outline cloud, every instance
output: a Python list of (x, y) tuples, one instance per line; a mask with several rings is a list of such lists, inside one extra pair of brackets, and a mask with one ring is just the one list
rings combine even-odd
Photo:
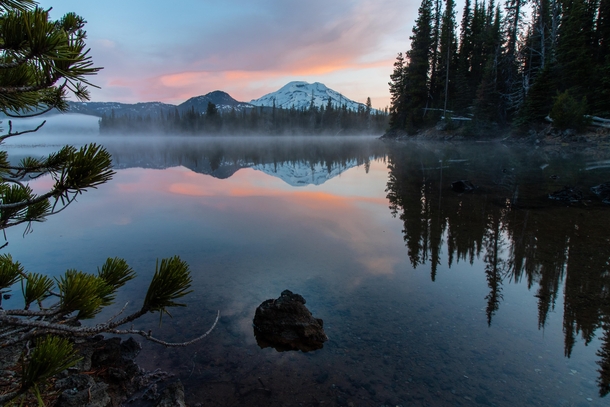
[(359, 82), (370, 81), (367, 93), (345, 92), (347, 97), (358, 100), (388, 98), (387, 83), (395, 53), (405, 50), (417, 4), (398, 0), (308, 0), (262, 0), (254, 2), (247, 0), (206, 1), (184, 0), (179, 7), (167, 7), (162, 2), (135, 0), (128, 2), (113, 0), (103, 2), (76, 2), (68, 0), (65, 7), (75, 7), (88, 21), (89, 38), (95, 63), (106, 67), (95, 80), (103, 89), (91, 91), (95, 100), (113, 100), (129, 102), (158, 100), (177, 104), (191, 97), (218, 89), (224, 90), (240, 100), (249, 100), (275, 90), (290, 80), (317, 80), (337, 89), (328, 79), (337, 77), (342, 73), (351, 78), (350, 87), (362, 88)]

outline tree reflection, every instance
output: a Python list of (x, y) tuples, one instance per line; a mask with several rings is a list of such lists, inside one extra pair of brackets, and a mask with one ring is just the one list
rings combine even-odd
[[(580, 186), (584, 192), (601, 181), (595, 177), (610, 177), (607, 173), (587, 174), (578, 169), (584, 168), (582, 156), (554, 157), (532, 150), (482, 147), (463, 145), (457, 147), (445, 145), (430, 147), (411, 144), (407, 146), (393, 146), (388, 156), (389, 177), (386, 190), (391, 213), (403, 222), (404, 240), (413, 268), (430, 263), (431, 280), (435, 281), (441, 260), (440, 252), (446, 240), (448, 268), (455, 262), (482, 260), (489, 290), (486, 299), (487, 321), (490, 325), (503, 300), (502, 289), (505, 283), (525, 282), (538, 300), (538, 329), (544, 329), (549, 314), (555, 307), (562, 284), (564, 309), (563, 324), (565, 355), (569, 358), (578, 336), (588, 345), (601, 330), (604, 342), (599, 352), (599, 390), (602, 397), (610, 392), (610, 257), (608, 253), (610, 214), (607, 208), (594, 200), (571, 206), (549, 201), (548, 194), (564, 185)], [(451, 181), (467, 179), (479, 187), (474, 193), (455, 193), (450, 189)]]

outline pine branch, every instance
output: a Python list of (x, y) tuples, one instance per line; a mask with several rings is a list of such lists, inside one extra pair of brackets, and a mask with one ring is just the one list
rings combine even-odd
[(102, 333), (107, 333), (123, 335), (136, 334), (142, 336), (148, 340), (170, 347), (177, 347), (186, 346), (196, 342), (206, 337), (216, 327), (220, 314), (219, 310), (211, 328), (202, 335), (190, 341), (177, 343), (171, 343), (152, 337), (150, 332), (139, 330), (125, 330), (115, 329), (118, 327), (139, 318), (147, 312), (139, 311), (119, 321), (100, 324), (90, 327), (73, 326), (61, 323), (51, 322), (40, 320), (23, 319), (9, 316), (5, 310), (0, 310), (0, 323), (8, 325), (29, 328), (27, 332), (22, 335), (0, 343), (0, 348), (4, 348), (19, 343), (50, 334), (67, 335), (71, 337), (87, 337)]
[(131, 334), (139, 335), (152, 342), (160, 344), (167, 347), (183, 347), (188, 346), (201, 340), (209, 335), (216, 326), (220, 316), (220, 312), (218, 310), (217, 315), (215, 320), (213, 324), (210, 329), (200, 336), (189, 341), (183, 342), (173, 343), (164, 341), (157, 338), (153, 337), (151, 331), (146, 332), (142, 330), (111, 330), (105, 332), (109, 333), (124, 335), (133, 335)]
[(6, 135), (0, 136), (0, 143), (1, 143), (8, 138), (16, 136), (35, 132), (42, 128), (46, 122), (46, 120), (45, 120), (38, 126), (34, 129), (27, 130), (23, 131), (15, 132), (12, 131), (12, 121), (10, 120), (8, 121), (9, 125), (9, 131)]

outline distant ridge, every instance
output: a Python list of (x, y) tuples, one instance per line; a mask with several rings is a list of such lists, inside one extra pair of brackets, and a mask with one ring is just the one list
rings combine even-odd
[(177, 110), (181, 113), (194, 109), (197, 113), (205, 113), (210, 102), (216, 105), (217, 109), (222, 112), (230, 111), (234, 109), (239, 111), (243, 109), (251, 109), (253, 106), (247, 103), (237, 101), (225, 92), (217, 90), (209, 93), (205, 95), (193, 97), (179, 105), (167, 104), (160, 102), (150, 102), (131, 104), (112, 102), (69, 102), (70, 112), (92, 115), (100, 117), (104, 115), (109, 116), (112, 114), (119, 117), (124, 116), (138, 116), (142, 117), (146, 116), (155, 117)]
[(218, 90), (199, 96), (193, 97), (178, 105), (168, 104), (160, 102), (147, 102), (131, 104), (114, 102), (69, 102), (69, 112), (96, 116), (101, 117), (105, 115), (110, 117), (113, 113), (116, 117), (128, 116), (133, 117), (144, 117), (149, 116), (153, 118), (172, 113), (177, 110), (181, 114), (194, 109), (198, 113), (206, 113), (208, 103), (213, 103), (221, 113), (233, 111), (249, 110), (256, 106), (272, 107), (274, 105), (279, 108), (289, 109), (293, 107), (297, 109), (309, 109), (313, 98), (313, 105), (318, 108), (328, 106), (329, 98), (333, 108), (340, 108), (345, 105), (350, 110), (356, 111), (365, 107), (365, 105), (354, 101), (318, 82), (312, 84), (302, 81), (294, 81), (288, 83), (277, 91), (268, 94), (258, 99), (254, 99), (249, 103), (238, 101), (225, 92)]
[(365, 108), (364, 104), (353, 101), (345, 96), (321, 83), (317, 82), (312, 84), (302, 81), (294, 81), (288, 83), (277, 91), (267, 94), (260, 98), (252, 100), (250, 104), (257, 106), (266, 106), (270, 107), (274, 105), (279, 108), (289, 109), (293, 107), (297, 109), (307, 109), (310, 107), (312, 100), (315, 107), (319, 108), (323, 106), (327, 106), (329, 99), (334, 108), (339, 108), (346, 104), (348, 110), (356, 111), (360, 108)]
[(104, 115), (109, 116), (114, 113), (117, 116), (145, 116), (158, 117), (161, 113), (165, 114), (176, 109), (176, 105), (167, 104), (160, 102), (148, 102), (132, 104), (113, 102), (73, 102), (69, 101), (69, 112), (96, 116), (100, 117)]
[(223, 112), (232, 110), (234, 109), (239, 111), (243, 109), (249, 109), (253, 107), (251, 104), (240, 102), (231, 97), (228, 93), (222, 91), (216, 90), (205, 95), (193, 97), (178, 106), (178, 110), (182, 112), (194, 108), (195, 111), (199, 113), (205, 113), (207, 109), (208, 103), (212, 103), (216, 105), (217, 109)]

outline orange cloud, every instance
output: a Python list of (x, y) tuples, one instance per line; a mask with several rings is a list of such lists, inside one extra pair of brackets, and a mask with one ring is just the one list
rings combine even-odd
[(206, 188), (200, 185), (196, 185), (183, 183), (177, 183), (169, 185), (168, 191), (173, 194), (192, 196), (213, 196), (213, 194)]
[[(262, 217), (272, 219), (277, 217), (291, 219), (295, 225), (307, 225), (313, 227), (323, 235), (343, 243), (353, 255), (353, 260), (359, 263), (371, 275), (390, 275), (394, 273), (396, 266), (405, 260), (395, 255), (401, 252), (394, 247), (380, 247), (380, 242), (388, 242), (377, 238), (387, 230), (387, 225), (376, 221), (374, 217), (362, 215), (371, 211), (387, 210), (387, 200), (381, 194), (364, 190), (352, 178), (359, 169), (353, 169), (342, 174), (343, 188), (338, 190), (320, 186), (309, 186), (299, 190), (289, 186), (279, 179), (252, 169), (240, 170), (228, 179), (220, 180), (207, 175), (196, 173), (183, 167), (177, 167), (160, 171), (140, 168), (120, 170), (114, 183), (115, 193), (106, 195), (120, 201), (104, 204), (121, 206), (122, 210), (120, 216), (110, 220), (111, 223), (122, 224), (137, 222), (142, 213), (148, 213), (142, 208), (180, 201), (184, 211), (191, 211), (195, 214), (201, 212), (201, 206), (224, 212), (239, 213), (255, 213)], [(385, 163), (374, 161), (368, 176), (385, 174)], [(397, 238), (395, 244), (402, 247), (402, 240)]]

